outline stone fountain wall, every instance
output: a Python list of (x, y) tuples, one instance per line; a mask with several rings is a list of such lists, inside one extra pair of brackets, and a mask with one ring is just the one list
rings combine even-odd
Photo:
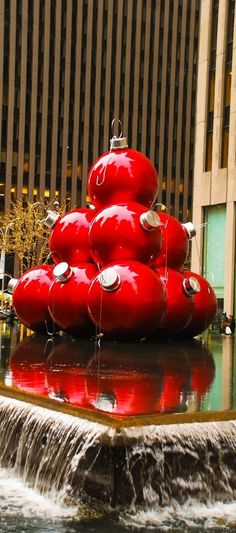
[(10, 467), (30, 485), (44, 494), (60, 494), (63, 500), (78, 499), (87, 500), (92, 498), (100, 504), (105, 504), (111, 507), (129, 508), (135, 506), (155, 507), (168, 505), (176, 501), (182, 503), (188, 499), (197, 499), (205, 502), (219, 500), (229, 501), (235, 499), (236, 483), (236, 422), (232, 420), (225, 421), (131, 427), (114, 427), (36, 406), (10, 398), (0, 397), (0, 465)]

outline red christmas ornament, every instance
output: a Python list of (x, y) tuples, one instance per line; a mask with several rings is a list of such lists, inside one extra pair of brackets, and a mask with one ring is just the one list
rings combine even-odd
[(194, 308), (192, 316), (189, 322), (182, 332), (183, 336), (193, 337), (200, 334), (208, 328), (210, 324), (216, 316), (217, 308), (217, 301), (216, 296), (213, 289), (207, 280), (200, 275), (196, 273), (189, 271), (183, 271), (182, 273), (185, 278), (189, 278), (193, 277), (198, 280), (200, 287), (200, 292), (196, 293), (194, 297)]
[(161, 228), (162, 232), (162, 247), (159, 255), (155, 263), (156, 267), (165, 266), (178, 270), (181, 268), (187, 256), (189, 248), (189, 241), (195, 234), (195, 230), (192, 223), (181, 224), (176, 218), (160, 211), (158, 214), (162, 224)]
[(93, 220), (89, 232), (89, 239), (91, 247), (91, 253), (94, 261), (103, 266), (113, 262), (127, 260), (134, 260), (146, 263), (152, 263), (159, 253), (161, 248), (162, 236), (160, 226), (160, 220), (158, 216), (154, 211), (145, 209), (147, 208), (142, 205), (134, 202), (130, 202), (126, 204), (109, 206), (98, 213)]
[(10, 281), (11, 286), (14, 286), (13, 291), (13, 305), (16, 314), (21, 322), (31, 330), (41, 332), (52, 331), (53, 327), (52, 321), (48, 309), (48, 295), (49, 289), (53, 280), (52, 267), (47, 265), (41, 265), (32, 268), (23, 274), (18, 281), (14, 279), (15, 285)]
[(166, 312), (157, 327), (156, 334), (171, 337), (175, 336), (187, 326), (192, 316), (194, 308), (194, 302), (193, 295), (201, 289), (198, 282), (194, 277), (186, 278), (179, 272), (169, 268), (159, 267), (161, 268), (155, 270), (159, 275), (165, 287), (167, 296), (167, 305)]
[(90, 284), (92, 279), (97, 273), (97, 269), (95, 265), (90, 263), (81, 263), (75, 267), (70, 267), (65, 261), (55, 266), (53, 271), (54, 281), (51, 286), (48, 297), (48, 307), (51, 315), (56, 324), (64, 331), (73, 335), (84, 336), (94, 333), (94, 325), (89, 316), (87, 308), (87, 297)]
[(91, 222), (95, 215), (95, 213), (92, 209), (83, 208), (70, 211), (60, 217), (57, 212), (48, 211), (48, 214), (43, 224), (52, 230), (49, 240), (49, 246), (54, 263), (57, 264), (63, 261), (68, 262), (71, 266), (76, 265), (81, 262), (91, 262), (90, 248), (88, 240), (88, 233)]
[(16, 347), (11, 353), (10, 356), (9, 366), (12, 373), (12, 386), (23, 391), (46, 396), (48, 395), (48, 388), (46, 376), (46, 357), (44, 352), (45, 348), (45, 338), (37, 335), (33, 336), (27, 337), (20, 343)]
[(152, 269), (141, 263), (132, 261), (125, 263), (113, 264), (108, 268), (104, 268), (94, 279), (89, 290), (88, 299), (88, 306), (90, 314), (97, 327), (107, 335), (115, 339), (138, 339), (146, 337), (152, 333), (165, 312), (166, 306), (166, 296), (164, 286), (159, 277)]
[(158, 192), (158, 175), (156, 169), (148, 158), (142, 153), (127, 147), (127, 138), (113, 138), (111, 141), (111, 147), (110, 151), (103, 154), (94, 162), (89, 173), (88, 180), (88, 192), (94, 206), (100, 209), (107, 205), (133, 201), (137, 202), (149, 207), (153, 204)]

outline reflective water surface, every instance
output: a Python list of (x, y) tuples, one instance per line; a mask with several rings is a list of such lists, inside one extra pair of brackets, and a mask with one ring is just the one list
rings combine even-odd
[[(54, 339), (32, 334), (16, 324), (11, 328), (5, 323), (0, 326), (1, 352), (0, 381), (6, 386), (48, 397), (54, 401), (73, 405), (121, 418), (146, 415), (205, 411), (224, 411), (235, 408), (236, 394), (235, 337), (221, 336), (216, 332), (210, 332), (203, 337), (187, 343), (150, 343), (124, 344), (101, 342), (100, 346), (91, 341), (77, 340), (61, 335)], [(94, 508), (94, 504), (88, 507), (79, 502), (75, 504), (47, 498), (31, 488), (10, 469), (0, 468), (0, 532), (45, 532), (49, 533), (98, 532), (153, 531), (157, 533), (165, 531), (190, 533), (203, 531), (236, 532), (236, 502), (201, 502), (191, 500), (180, 506), (177, 502), (169, 507), (157, 508), (155, 502), (147, 508), (142, 507), (119, 513), (111, 509)]]
[(234, 409), (236, 400), (235, 369), (234, 357), (235, 345), (235, 338), (231, 336), (222, 336), (214, 332), (192, 341), (184, 342), (113, 343), (103, 341), (99, 347), (94, 341), (73, 338), (59, 335), (52, 339), (44, 335), (34, 334), (17, 325), (10, 329), (6, 324), (1, 324), (1, 365), (0, 381), (10, 387), (48, 397), (56, 401), (74, 405), (80, 407), (105, 413), (118, 417), (127, 417), (140, 415)]

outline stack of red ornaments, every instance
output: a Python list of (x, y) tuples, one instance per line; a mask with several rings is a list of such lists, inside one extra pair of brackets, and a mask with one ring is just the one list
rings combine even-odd
[(62, 216), (50, 210), (44, 222), (51, 230), (49, 244), (54, 266), (40, 265), (24, 273), (15, 283), (11, 281), (14, 309), (21, 322), (34, 331), (51, 331), (52, 326), (75, 336), (89, 337), (99, 334), (114, 340), (139, 340), (143, 338), (156, 337), (196, 336), (207, 328), (216, 314), (216, 296), (208, 281), (198, 274), (181, 270), (188, 254), (189, 240), (196, 234), (192, 223), (181, 224), (177, 219), (163, 212), (157, 213), (153, 208), (158, 192), (158, 174), (150, 160), (138, 151), (128, 148), (125, 137), (111, 139), (111, 148), (94, 162), (88, 177), (88, 190), (93, 208), (75, 209)]

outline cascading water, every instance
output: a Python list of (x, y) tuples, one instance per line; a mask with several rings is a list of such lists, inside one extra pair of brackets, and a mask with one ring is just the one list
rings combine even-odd
[(235, 421), (133, 427), (117, 430), (96, 422), (92, 422), (25, 403), (17, 400), (0, 397), (0, 467), (12, 467), (14, 474), (20, 476), (30, 486), (54, 499), (78, 498), (83, 499), (93, 498), (99, 503), (105, 503), (112, 507), (127, 509), (160, 509), (170, 505), (183, 504), (191, 499), (210, 503), (218, 500), (225, 501), (233, 501), (236, 494), (235, 456), (236, 448), (236, 425)]
[[(28, 404), (14, 399), (9, 399), (0, 397), (0, 433), (1, 437), (0, 448), (0, 466), (13, 468), (14, 474), (22, 477), (29, 485), (43, 494), (47, 494), (55, 500), (81, 496), (92, 491), (85, 488), (90, 486), (90, 473), (97, 456), (101, 454), (102, 440), (113, 431), (100, 424), (88, 422), (79, 418), (37, 407)], [(106, 491), (105, 485), (102, 489)]]
[(130, 506), (121, 513), (119, 522), (129, 530), (147, 531), (149, 527), (151, 531), (158, 533), (169, 531), (173, 533), (200, 533), (207, 531), (218, 533), (236, 533), (236, 477), (235, 472), (236, 424), (233, 420), (224, 422), (198, 423), (123, 429), (120, 439), (123, 442), (126, 468), (121, 471), (123, 475), (117, 490), (118, 499), (126, 490), (126, 500), (129, 493)]
[[(127, 494), (129, 489), (129, 498), (132, 506), (143, 505), (147, 508), (168, 506), (177, 502), (181, 504), (191, 499), (210, 503), (218, 500), (225, 501), (232, 501), (236, 495), (235, 455), (236, 447), (236, 421), (227, 421), (225, 422), (197, 423), (123, 429), (119, 438), (122, 440), (125, 451), (125, 460), (126, 468), (122, 470), (123, 478), (119, 481), (125, 485)], [(118, 495), (123, 493), (119, 489)]]

